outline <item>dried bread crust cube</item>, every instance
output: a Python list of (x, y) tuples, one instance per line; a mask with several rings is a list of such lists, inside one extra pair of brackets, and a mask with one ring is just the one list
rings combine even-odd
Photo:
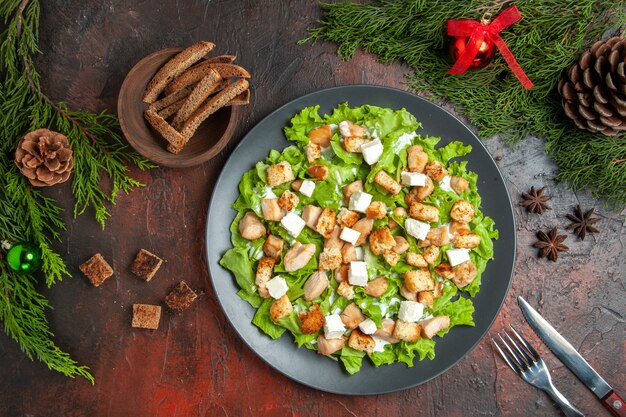
[(169, 308), (173, 310), (180, 311), (184, 310), (190, 307), (197, 297), (197, 295), (188, 285), (185, 281), (181, 281), (180, 283), (175, 286), (165, 298), (165, 303)]
[(161, 313), (161, 306), (142, 304), (133, 304), (133, 308), (132, 327), (137, 328), (154, 329), (158, 329)]
[(138, 277), (144, 279), (147, 283), (151, 280), (158, 270), (162, 264), (163, 260), (154, 254), (142, 248), (138, 253), (136, 257), (131, 266), (131, 272)]
[(100, 253), (96, 253), (88, 260), (79, 266), (79, 268), (84, 275), (89, 279), (93, 286), (98, 287), (108, 278), (113, 275), (113, 270)]

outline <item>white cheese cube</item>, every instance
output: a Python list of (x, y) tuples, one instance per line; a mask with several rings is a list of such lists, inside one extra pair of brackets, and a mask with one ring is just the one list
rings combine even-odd
[(377, 163), (384, 150), (384, 147), (379, 139), (375, 139), (371, 141), (362, 145), (361, 150), (363, 157), (367, 164), (371, 165)]
[(343, 137), (350, 137), (351, 135), (350, 129), (348, 121), (341, 121), (338, 126), (340, 133)]
[(326, 339), (341, 339), (346, 329), (343, 323), (339, 314), (334, 314), (325, 316), (324, 327), (324, 335)]
[(398, 314), (398, 318), (406, 322), (416, 322), (420, 319), (423, 314), (424, 305), (420, 303), (412, 301), (402, 301), (399, 310)]
[(366, 286), (368, 282), (367, 266), (366, 262), (358, 261), (351, 261), (349, 269), (348, 280), (351, 285), (362, 286)]
[(337, 131), (338, 127), (338, 125), (336, 124), (330, 124), (329, 126), (331, 130), (331, 134), (332, 132), (333, 134)]
[(281, 298), (287, 292), (289, 288), (284, 278), (280, 276), (275, 276), (266, 283), (267, 290), (272, 298), (277, 299)]
[(415, 172), (401, 171), (401, 177), (402, 185), (407, 186), (424, 186), (426, 183), (426, 176), (427, 175)]
[(367, 209), (371, 203), (373, 197), (371, 194), (361, 191), (356, 191), (350, 196), (349, 205), (349, 209), (355, 211), (362, 212), (360, 213), (365, 213)]
[(358, 247), (355, 247), (357, 261), (363, 261), (364, 257), (364, 251), (362, 247), (361, 246), (356, 246)]
[(311, 197), (313, 193), (315, 188), (315, 184), (313, 181), (304, 179), (302, 183), (299, 192), (308, 197)]
[(446, 251), (450, 265), (453, 267), (458, 265), (466, 261), (470, 260), (469, 253), (469, 249), (451, 249)]
[(405, 224), (406, 232), (417, 239), (421, 240), (425, 240), (430, 229), (430, 224), (422, 222), (421, 221), (409, 218), (405, 220)]
[(355, 245), (361, 234), (361, 233), (356, 230), (352, 229), (348, 227), (344, 227), (342, 230), (340, 235), (340, 239), (353, 245)]
[(359, 324), (359, 329), (365, 334), (370, 335), (377, 331), (377, 327), (374, 321), (368, 318)]
[(450, 176), (445, 176), (439, 183), (439, 187), (443, 190), (447, 192), (453, 192), (454, 190), (452, 189), (450, 184), (451, 178)]
[(384, 347), (389, 344), (391, 344), (389, 342), (381, 338), (374, 336), (371, 337), (375, 340), (375, 345), (373, 349), (373, 352), (384, 352)]
[(287, 231), (290, 235), (294, 237), (294, 238), (298, 236), (305, 226), (305, 221), (301, 217), (294, 213), (290, 212), (281, 219), (281, 224)]

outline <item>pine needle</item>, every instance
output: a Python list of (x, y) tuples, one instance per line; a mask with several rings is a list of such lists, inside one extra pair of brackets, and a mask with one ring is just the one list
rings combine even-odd
[(299, 44), (324, 40), (337, 43), (339, 56), (350, 60), (358, 48), (374, 53), (384, 63), (404, 61), (414, 70), (407, 77), (409, 88), (417, 92), (424, 92), (434, 100), (449, 100), (478, 127), (478, 133), (483, 139), (499, 135), (512, 146), (530, 135), (546, 138), (546, 150), (559, 166), (557, 180), (568, 182), (574, 190), (587, 188), (597, 197), (605, 198), (610, 205), (626, 205), (626, 137), (611, 138), (577, 129), (564, 114), (556, 86), (564, 70), (574, 62), (583, 50), (608, 32), (626, 24), (625, 0), (583, 0), (565, 3), (559, 0), (529, 0), (516, 3), (524, 18), (500, 33), (535, 86), (531, 91), (524, 90), (499, 54), (488, 67), (459, 76), (446, 74), (452, 64), (447, 48), (445, 29), (449, 19), (481, 19), (486, 12), (495, 17), (507, 2), (488, 0), (448, 0), (436, 1), (414, 0), (381, 0), (363, 4), (347, 2), (323, 4), (324, 17)]

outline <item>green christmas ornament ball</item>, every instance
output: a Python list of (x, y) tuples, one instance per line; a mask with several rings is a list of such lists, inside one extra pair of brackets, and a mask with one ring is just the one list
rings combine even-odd
[(42, 260), (42, 256), (40, 248), (32, 243), (24, 242), (20, 242), (11, 246), (6, 255), (8, 265), (10, 269), (19, 273), (32, 273), (37, 271), (41, 266)]

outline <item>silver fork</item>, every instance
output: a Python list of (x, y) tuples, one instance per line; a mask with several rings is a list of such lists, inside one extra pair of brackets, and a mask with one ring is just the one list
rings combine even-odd
[(512, 338), (506, 331), (502, 331), (508, 341), (498, 332), (498, 336), (504, 346), (504, 350), (492, 337), (492, 342), (504, 360), (515, 373), (528, 383), (548, 393), (553, 400), (557, 403), (566, 416), (571, 417), (584, 417), (584, 415), (571, 404), (555, 387), (552, 383), (549, 371), (544, 362), (534, 348), (510, 325), (509, 325), (517, 341)]

